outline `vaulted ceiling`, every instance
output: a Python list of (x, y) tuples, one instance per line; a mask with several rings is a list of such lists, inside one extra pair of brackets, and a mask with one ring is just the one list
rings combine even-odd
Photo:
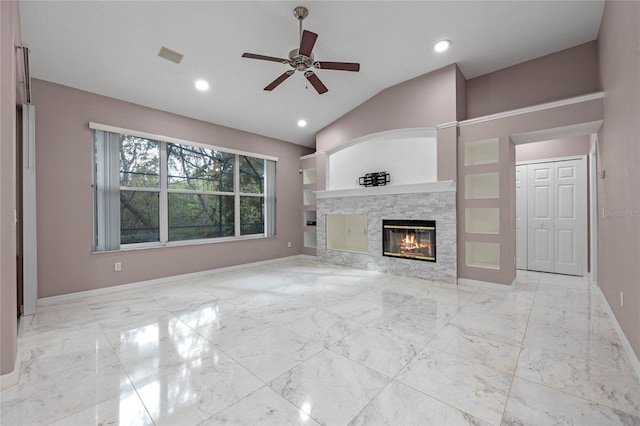
[[(604, 1), (295, 1), (24, 1), (20, 3), (22, 40), (31, 50), (30, 62), (31, 76), (111, 97), (311, 147), (315, 145), (315, 133), (385, 88), (456, 62), (468, 79), (596, 39), (598, 35)], [(327, 70), (315, 71), (330, 91), (320, 96), (298, 72), (270, 93), (262, 89), (289, 67), (284, 64), (241, 58), (243, 51), (285, 58), (298, 44), (298, 22), (291, 11), (298, 5), (307, 6), (310, 15), (303, 22), (304, 28), (319, 34), (313, 52), (317, 60), (359, 62), (362, 68), (358, 73)], [(156, 56), (162, 45), (186, 55), (179, 65)], [(438, 54), (433, 51), (433, 44), (442, 38), (453, 42), (448, 52)], [(194, 89), (195, 79), (206, 79), (211, 87), (206, 93)], [(301, 129), (296, 123), (304, 118), (309, 124)]]

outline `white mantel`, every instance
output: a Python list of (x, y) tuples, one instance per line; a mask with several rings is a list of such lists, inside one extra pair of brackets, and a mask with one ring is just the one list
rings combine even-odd
[(349, 197), (368, 196), (398, 194), (412, 194), (437, 192), (456, 191), (456, 186), (455, 181), (451, 180), (443, 181), (429, 182), (401, 185), (395, 185), (372, 187), (364, 187), (344, 189), (319, 191), (315, 191), (316, 199), (323, 199), (339, 197)]

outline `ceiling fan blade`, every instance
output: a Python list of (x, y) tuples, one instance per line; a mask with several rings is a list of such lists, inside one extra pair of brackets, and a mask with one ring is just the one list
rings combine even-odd
[(283, 82), (292, 75), (296, 71), (292, 70), (288, 70), (277, 78), (263, 89), (266, 91), (271, 91), (281, 84)]
[(299, 50), (299, 54), (305, 56), (310, 57), (313, 48), (315, 43), (318, 36), (318, 34), (305, 30), (303, 32)]
[(282, 63), (286, 63), (290, 62), (286, 59), (268, 56), (250, 53), (243, 53), (241, 57), (246, 58), (254, 59), (270, 61)]
[(347, 71), (358, 72), (360, 69), (360, 63), (336, 62), (331, 62), (319, 61), (314, 63), (314, 67), (319, 69), (334, 70)]
[(322, 94), (327, 92), (328, 91), (327, 87), (323, 84), (316, 74), (315, 74), (311, 71), (307, 71), (304, 75), (311, 84), (316, 90), (319, 94)]

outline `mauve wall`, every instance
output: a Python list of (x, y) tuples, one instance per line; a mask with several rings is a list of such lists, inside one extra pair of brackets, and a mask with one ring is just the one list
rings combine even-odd
[(589, 154), (591, 146), (590, 135), (530, 143), (516, 145), (515, 156), (516, 162), (539, 160), (544, 159), (557, 158)]
[[(39, 298), (82, 291), (299, 254), (302, 246), (302, 185), (299, 172), (300, 156), (308, 154), (311, 150), (296, 145), (160, 111), (35, 79), (32, 81), (36, 118)], [(88, 125), (89, 121), (197, 142), (279, 157), (277, 169), (277, 237), (264, 239), (94, 254), (91, 253), (93, 232), (91, 175), (92, 165), (92, 138)], [(115, 261), (122, 262), (122, 272), (114, 272)], [(289, 240), (293, 243), (291, 248), (286, 247)]]
[[(459, 128), (459, 148), (468, 142), (495, 138), (499, 138), (500, 148), (500, 161), (498, 169), (500, 176), (499, 187), (500, 195), (497, 205), (500, 210), (500, 234), (496, 240), (490, 235), (485, 242), (498, 242), (500, 246), (500, 270), (483, 269), (465, 266), (465, 245), (466, 241), (481, 241), (479, 237), (464, 233), (465, 215), (465, 207), (493, 207), (493, 205), (482, 205), (482, 200), (464, 200), (464, 183), (465, 167), (459, 158), (458, 178), (458, 277), (463, 278), (505, 284), (510, 284), (515, 277), (516, 271), (513, 259), (516, 252), (515, 229), (515, 147), (510, 140), (511, 135), (562, 127), (601, 120), (603, 116), (603, 105), (602, 98), (590, 101), (469, 125), (464, 125)], [(473, 173), (484, 173), (483, 166), (475, 166)], [(494, 171), (493, 165), (486, 165), (487, 171)]]
[(471, 79), (467, 81), (467, 118), (473, 118), (586, 94), (601, 91), (598, 68), (598, 43), (594, 41), (506, 68), (502, 70)]
[(14, 1), (0, 1), (0, 58), (0, 207), (0, 375), (11, 373), (14, 369), (17, 351), (16, 254), (16, 230), (15, 221), (16, 199), (16, 92), (17, 88), (16, 57), (17, 51), (14, 46), (21, 45), (18, 3)]
[[(604, 103), (604, 124), (599, 136), (598, 169), (607, 171), (605, 179), (599, 180), (598, 195), (599, 211), (604, 210), (622, 215), (604, 217), (600, 215), (598, 223), (598, 255), (599, 259), (598, 282), (620, 325), (638, 357), (640, 357), (640, 170), (640, 2), (606, 1), (599, 40), (601, 76), (605, 94)], [(624, 292), (624, 306), (620, 306), (620, 292)]]
[[(316, 147), (318, 151), (327, 150), (362, 136), (396, 129), (430, 127), (455, 121), (458, 115), (464, 113), (464, 109), (458, 111), (456, 100), (463, 97), (464, 86), (457, 65), (453, 64), (446, 67), (388, 88), (379, 93), (340, 118), (317, 133), (316, 138)], [(455, 179), (456, 162), (455, 157), (455, 138), (450, 138), (448, 134), (438, 135), (438, 180)]]

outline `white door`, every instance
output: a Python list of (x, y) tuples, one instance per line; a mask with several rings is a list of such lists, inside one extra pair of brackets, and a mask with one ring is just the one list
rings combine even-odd
[(585, 160), (572, 160), (554, 163), (555, 181), (555, 225), (554, 272), (573, 275), (584, 275), (583, 267), (586, 247), (586, 185)]
[(531, 270), (576, 275), (584, 275), (586, 240), (586, 165), (584, 159), (580, 159), (527, 165), (527, 203), (528, 222), (527, 243), (527, 267)]
[(517, 244), (516, 249), (516, 265), (517, 269), (528, 269), (527, 244), (527, 232), (528, 228), (527, 213), (527, 165), (520, 165), (516, 167), (516, 240)]
[(553, 162), (528, 165), (528, 269), (546, 272), (554, 272), (553, 257), (554, 259), (553, 228)]

